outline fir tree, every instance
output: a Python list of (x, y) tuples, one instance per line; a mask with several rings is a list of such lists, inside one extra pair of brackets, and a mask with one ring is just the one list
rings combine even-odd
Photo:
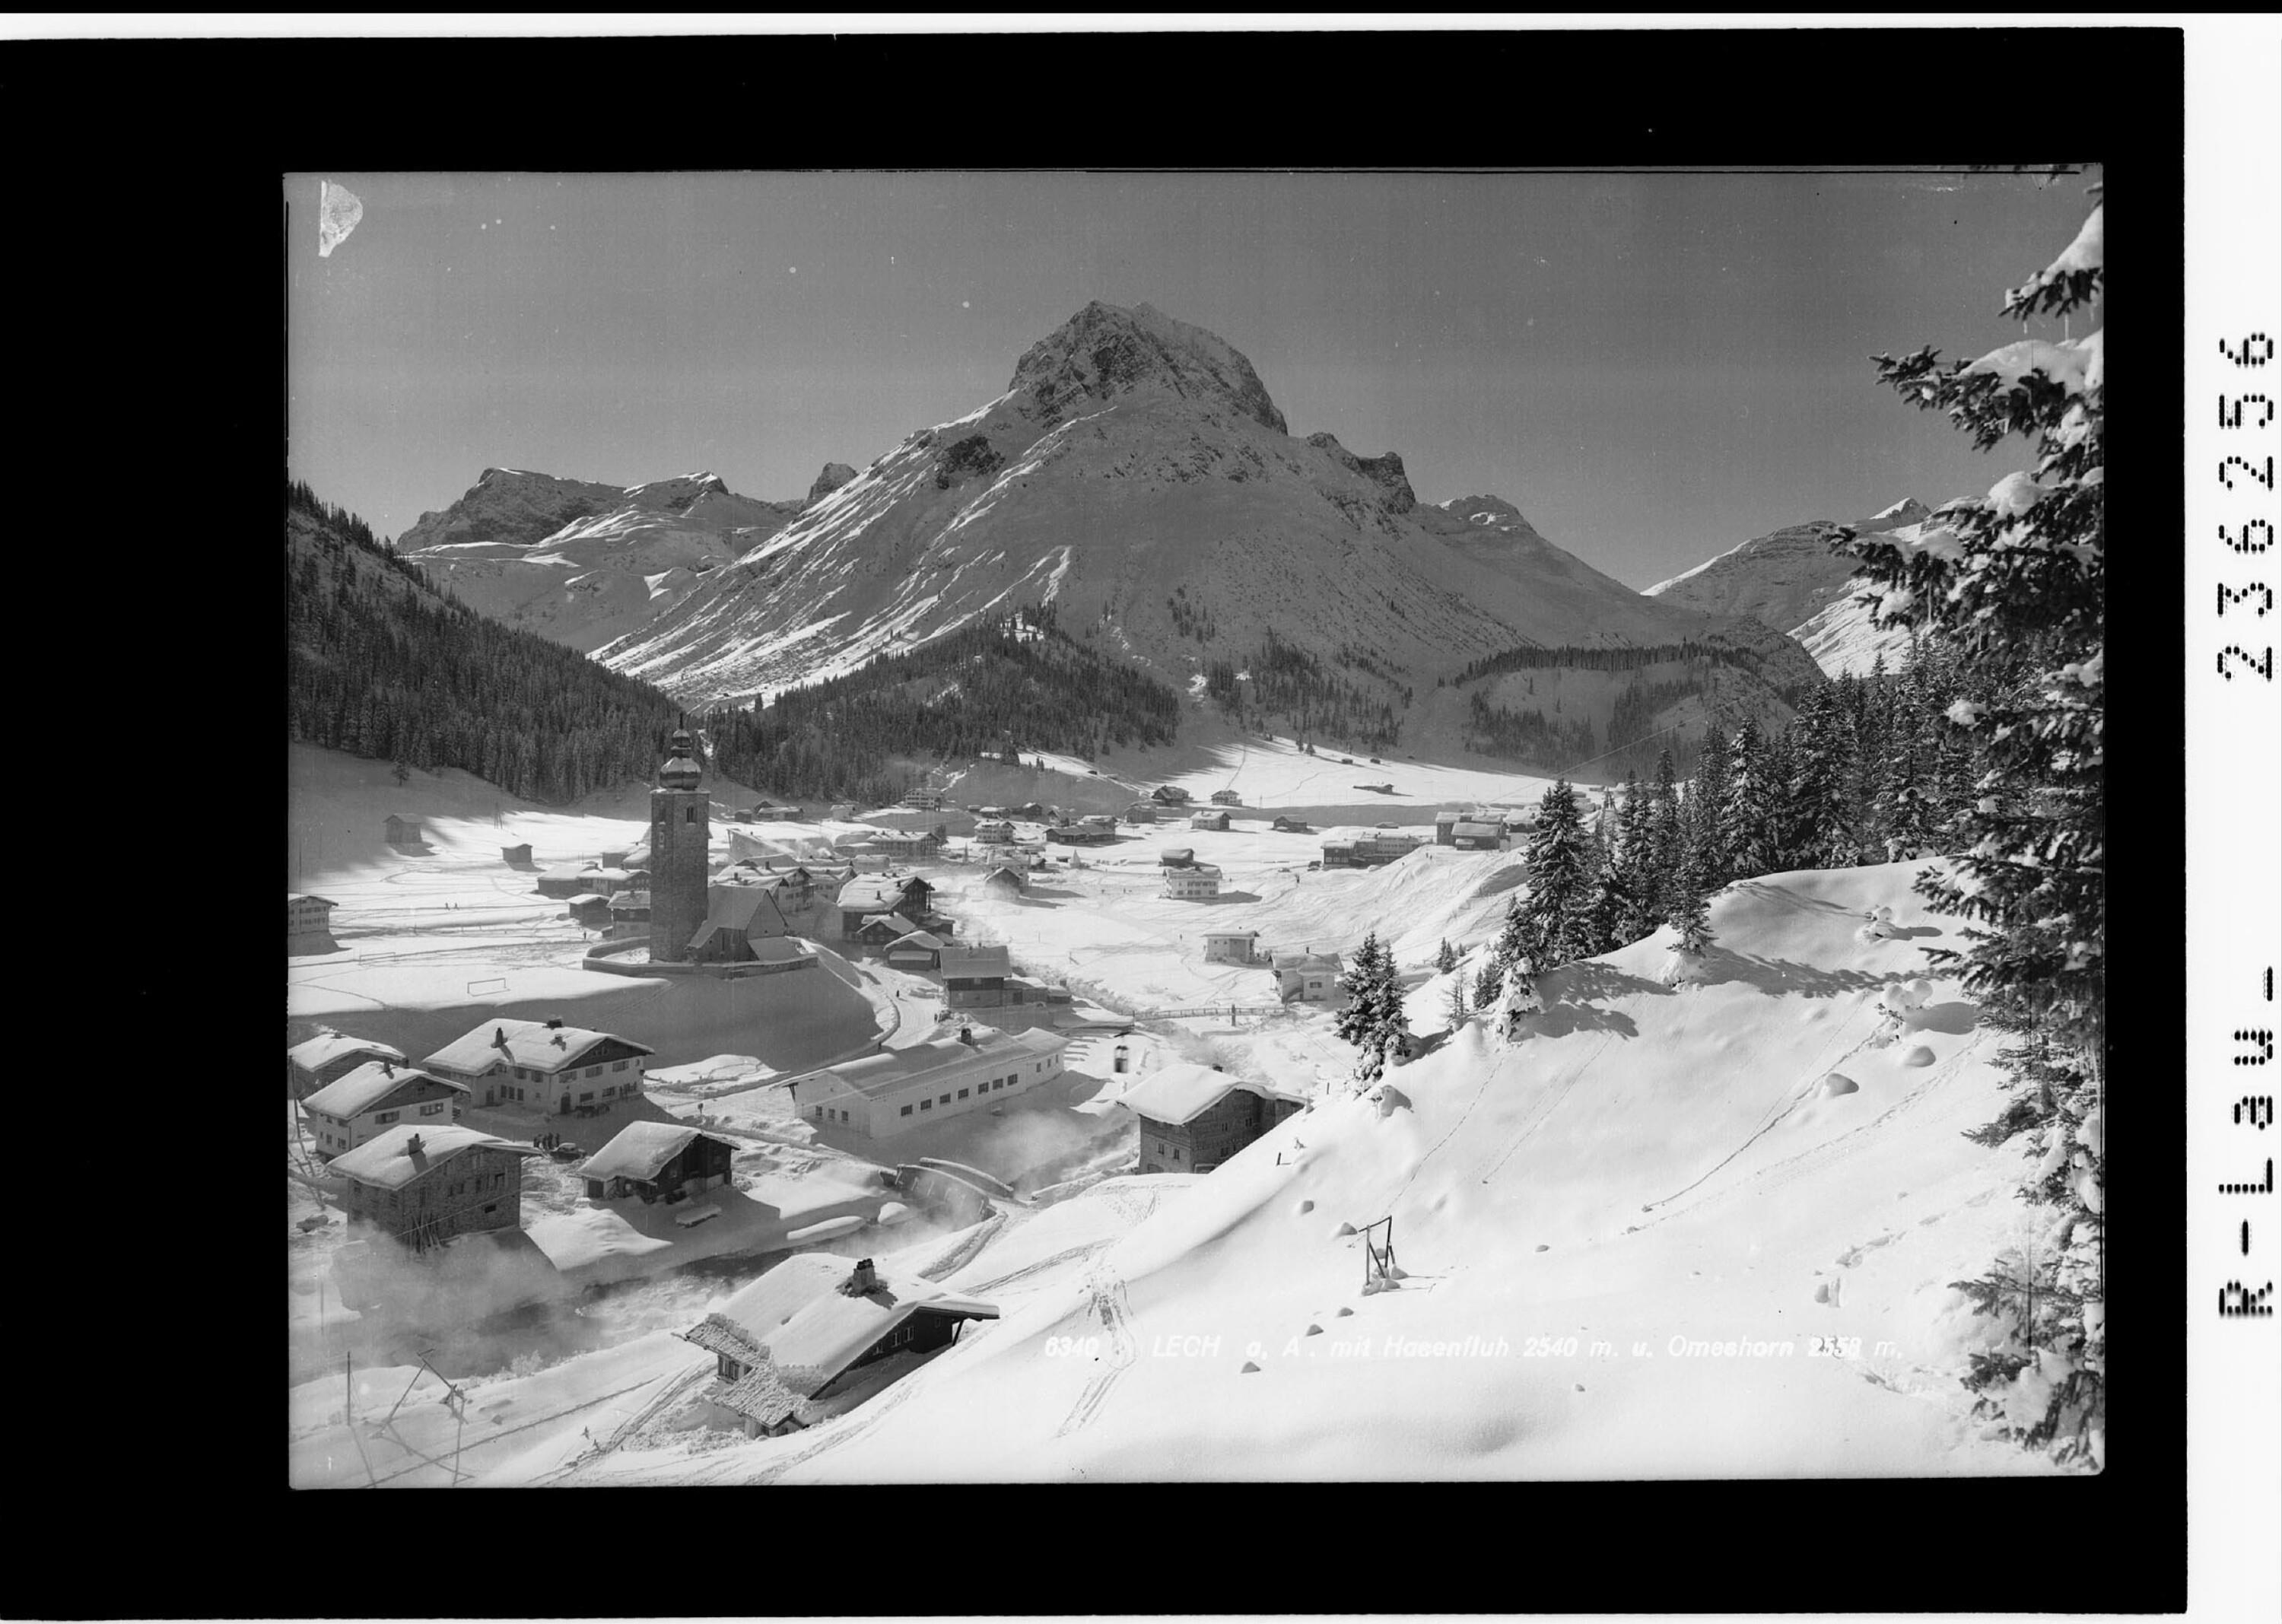
[(1732, 784), (1732, 755), (1730, 743), (1716, 721), (1707, 728), (1696, 769), (1687, 796), (1690, 843), (1689, 855), (1705, 885), (1715, 890), (1735, 877), (1735, 856), (1725, 820)]
[(1457, 966), (1457, 954), (1446, 937), (1440, 943), (1436, 960), (1436, 967), (1439, 973), (1448, 973)]
[(1510, 905), (1509, 927), (1514, 936), (1514, 953), (1508, 954), (1505, 936), (1501, 936), (1500, 957), (1507, 964), (1524, 952), (1535, 966), (1549, 969), (1582, 955), (1589, 930), (1585, 915), (1595, 878), (1590, 866), (1591, 855), (1571, 788), (1565, 779), (1557, 779), (1541, 798), (1538, 820), (1525, 855), (1529, 881), (1526, 895)]
[[(2005, 1340), (1966, 1378), (1980, 1413), (1998, 1418), (2014, 1437), (2064, 1460), (2097, 1464), (2104, 1454), (2104, 1131), (2105, 896), (2104, 742), (2104, 369), (2098, 330), (2068, 341), (2027, 338), (1974, 361), (1941, 368), (1932, 349), (1876, 360), (1881, 378), (1918, 408), (1943, 412), (1983, 451), (2020, 434), (2038, 448), (2036, 469), (2001, 478), (1984, 498), (1945, 506), (1913, 546), (1878, 534), (1843, 540), (1881, 596), (1879, 624), (1924, 623), (1955, 670), (1960, 693), (1943, 710), (1953, 741), (1975, 740), (1978, 778), (1952, 808), (1947, 835), (1954, 866), (1927, 870), (1917, 889), (1938, 910), (1969, 919), (1965, 952), (1932, 952), (1980, 1001), (1985, 1019), (2022, 1036), (2007, 1054), (2013, 1103), (1977, 1137), (1993, 1146), (2022, 1139), (2035, 1168), (2020, 1191), (2046, 1221), (2040, 1246), (1959, 1286), (2006, 1327)], [(2015, 320), (2068, 318), (2102, 296), (2099, 205), (2075, 244), (2052, 266), (2008, 295), (2005, 314)]]
[(1394, 1045), (1404, 1023), (1403, 998), (1392, 954), (1373, 932), (1368, 935), (1339, 983), (1350, 1000), (1337, 1018), (1336, 1033), (1361, 1051), (1355, 1071), (1357, 1080), (1369, 1083), (1382, 1076), (1386, 1052)]

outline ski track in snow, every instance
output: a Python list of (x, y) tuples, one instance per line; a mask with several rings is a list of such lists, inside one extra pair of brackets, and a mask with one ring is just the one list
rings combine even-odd
[(1124, 1278), (1104, 1265), (1088, 1278), (1090, 1316), (1098, 1318), (1110, 1338), (1109, 1366), (1091, 1378), (1053, 1436), (1064, 1437), (1091, 1423), (1118, 1379), (1137, 1359), (1137, 1346), (1129, 1328), (1129, 1306)]

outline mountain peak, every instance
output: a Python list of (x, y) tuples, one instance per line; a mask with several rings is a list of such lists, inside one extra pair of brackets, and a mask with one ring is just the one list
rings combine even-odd
[(1281, 434), (1289, 430), (1247, 359), (1215, 335), (1170, 317), (1145, 303), (1129, 310), (1095, 299), (1022, 355), (1009, 389), (1028, 394), (1036, 416), (1050, 422), (1068, 415), (1084, 415), (1122, 397), (1147, 393), (1225, 407)]

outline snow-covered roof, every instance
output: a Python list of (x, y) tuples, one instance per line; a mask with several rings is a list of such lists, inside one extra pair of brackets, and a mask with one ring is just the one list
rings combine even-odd
[(679, 1335), (704, 1350), (726, 1356), (744, 1367), (745, 1374), (716, 1395), (717, 1403), (770, 1427), (798, 1410), (804, 1399), (787, 1387), (775, 1367), (772, 1356), (736, 1323), (715, 1312)]
[(1204, 933), (1207, 940), (1255, 940), (1260, 933), (1256, 930), (1236, 930), (1216, 931), (1209, 930)]
[(392, 1094), (411, 1084), (431, 1083), (467, 1094), (467, 1085), (435, 1077), (422, 1070), (376, 1061), (363, 1064), (309, 1095), (304, 1102), (306, 1109), (342, 1119), (352, 1118), (378, 1106)]
[(846, 1091), (871, 1099), (936, 1074), (966, 1069), (983, 1056), (992, 1065), (1011, 1051), (1032, 1054), (1057, 1053), (1067, 1045), (1067, 1037), (1042, 1029), (1030, 1029), (1013, 1036), (984, 1025), (969, 1025), (974, 1043), (963, 1043), (954, 1037), (934, 1039), (824, 1068), (796, 1082), (835, 1084)]
[(1173, 1125), (1184, 1124), (1213, 1107), (1231, 1091), (1241, 1089), (1264, 1098), (1290, 1098), (1269, 1085), (1244, 1079), (1191, 1062), (1176, 1062), (1148, 1074), (1115, 1102), (1141, 1115)]
[(1278, 972), (1323, 969), (1337, 971), (1342, 967), (1341, 956), (1336, 952), (1318, 953), (1300, 952), (1286, 952), (1273, 954), (1271, 958), (1272, 967)]
[(729, 1143), (686, 1125), (652, 1121), (631, 1122), (601, 1149), (577, 1168), (578, 1176), (588, 1179), (623, 1177), (644, 1181), (654, 1179), (661, 1169), (694, 1140), (703, 1137), (727, 1146)]
[[(507, 1140), (470, 1127), (400, 1125), (387, 1129), (369, 1141), (335, 1158), (326, 1169), (371, 1188), (399, 1189), (425, 1172), (472, 1149), (485, 1148), (526, 1156), (541, 1154), (535, 1146)], [(408, 1145), (416, 1137), (422, 1146), (418, 1153), (408, 1153)]]
[(316, 904), (328, 907), (332, 907), (339, 905), (335, 900), (314, 894), (289, 893), (289, 905), (304, 902)]
[[(652, 1048), (615, 1034), (570, 1027), (550, 1028), (543, 1022), (501, 1017), (485, 1022), (457, 1040), (423, 1058), (423, 1064), (475, 1075), (497, 1063), (549, 1072), (577, 1065), (587, 1051), (608, 1040), (618, 1041), (640, 1055), (656, 1053)], [(494, 1033), (504, 1035), (505, 1048), (493, 1045)]]
[(765, 1350), (784, 1388), (805, 1398), (828, 1384), (864, 1352), (920, 1309), (995, 1319), (998, 1308), (988, 1301), (949, 1293), (927, 1279), (874, 1270), (878, 1287), (858, 1296), (837, 1289), (854, 1271), (850, 1260), (827, 1254), (797, 1253), (731, 1296), (708, 1321), (725, 1321), (701, 1340), (702, 1325), (684, 1334), (700, 1346), (721, 1343), (713, 1350), (748, 1364), (734, 1348), (740, 1332), (748, 1347)]
[(311, 1071), (345, 1055), (361, 1053), (384, 1058), (401, 1066), (408, 1057), (393, 1045), (329, 1031), (288, 1049), (289, 1060)]
[(866, 916), (859, 927), (859, 934), (870, 932), (876, 927), (884, 927), (895, 934), (890, 939), (907, 934), (919, 929), (915, 922), (899, 913), (892, 913)]
[(765, 904), (768, 918), (757, 921), (765, 931), (772, 922), (780, 933), (788, 927), (773, 899), (772, 888), (756, 886), (738, 886), (720, 888), (709, 898), (709, 914), (689, 940), (688, 945), (696, 946), (709, 940), (718, 930), (725, 929), (749, 935), (756, 927), (757, 918)]
[(1009, 949), (1005, 945), (947, 945), (943, 947), (939, 967), (945, 978), (984, 978), (1006, 975), (1012, 972)]
[(911, 876), (896, 877), (872, 875), (850, 878), (838, 895), (838, 905), (846, 912), (885, 912), (899, 907), (910, 886), (926, 883)]
[(572, 895), (563, 899), (568, 908), (578, 908), (607, 904), (609, 899), (602, 894), (592, 892), (584, 892)]
[(889, 943), (890, 952), (899, 949), (914, 949), (929, 952), (939, 952), (946, 945), (940, 937), (924, 930), (914, 930)]
[(1493, 822), (1458, 821), (1453, 828), (1454, 838), (1463, 837), (1502, 838), (1505, 832), (1502, 821)]

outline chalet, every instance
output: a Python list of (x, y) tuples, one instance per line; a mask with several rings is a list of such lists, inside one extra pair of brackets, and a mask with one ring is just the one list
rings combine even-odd
[(1254, 963), (1256, 958), (1257, 931), (1208, 932), (1205, 934), (1205, 958), (1207, 962), (1222, 962), (1246, 965)]
[(908, 792), (903, 798), (903, 804), (917, 810), (939, 810), (945, 803), (945, 795), (943, 791), (933, 789), (916, 789)]
[(854, 819), (855, 810), (851, 804), (836, 804), (829, 808), (829, 817), (834, 821), (850, 821)]
[(1226, 832), (1230, 826), (1229, 815), (1226, 810), (1199, 811), (1190, 819), (1190, 826), (1192, 830)]
[(946, 945), (938, 955), (937, 969), (944, 979), (946, 1008), (1000, 1007), (1007, 1002), (1005, 982), (1012, 972), (1009, 949), (1002, 945)]
[(330, 913), (338, 905), (333, 900), (312, 894), (289, 893), (287, 954), (323, 953), (339, 951), (330, 932)]
[(579, 875), (585, 889), (609, 897), (620, 891), (647, 888), (650, 877), (648, 870), (642, 870), (638, 876), (633, 871), (616, 866), (584, 869)]
[(1153, 792), (1152, 799), (1159, 804), (1177, 805), (1188, 803), (1191, 797), (1188, 791), (1175, 786), (1167, 785), (1160, 788)]
[(407, 819), (396, 814), (388, 814), (384, 820), (384, 837), (386, 843), (394, 846), (417, 845), (424, 843), (424, 829), (420, 820)]
[(972, 837), (976, 843), (1011, 843), (1015, 837), (1012, 822), (1002, 820), (986, 820), (978, 823)]
[(1008, 866), (999, 866), (993, 867), (982, 877), (978, 888), (983, 895), (1001, 899), (1020, 896), (1028, 890), (1028, 882), (1021, 868)]
[(1114, 831), (1118, 821), (1115, 817), (1106, 814), (1090, 814), (1079, 818), (1078, 822), (1084, 827), (1102, 828)]
[(1137, 825), (1154, 823), (1157, 820), (1158, 804), (1153, 801), (1140, 801), (1129, 806), (1124, 815), (1126, 821)]
[(392, 1045), (328, 1031), (288, 1049), (289, 1092), (292, 1098), (302, 1099), (369, 1062), (384, 1061), (401, 1068), (408, 1062), (405, 1053)]
[(331, 1161), (329, 1171), (345, 1180), (345, 1203), (351, 1229), (369, 1225), (420, 1249), (463, 1234), (518, 1228), (522, 1158), (541, 1154), (535, 1146), (511, 1142), (470, 1128), (447, 1124), (424, 1128), (399, 1124)]
[(1458, 850), (1494, 851), (1504, 849), (1507, 833), (1502, 821), (1468, 821), (1455, 824), (1451, 843)]
[(1036, 820), (1045, 815), (1046, 809), (1039, 804), (1034, 802), (1025, 804), (1017, 810), (1020, 815), (1027, 820)]
[(1139, 1118), (1139, 1173), (1209, 1171), (1305, 1106), (1305, 1101), (1269, 1087), (1192, 1063), (1180, 1062), (1148, 1074), (1115, 1102)]
[(1232, 789), (1222, 789), (1213, 792), (1208, 798), (1215, 805), (1237, 807), (1243, 804), (1242, 796)]
[(687, 944), (691, 962), (750, 962), (756, 959), (755, 944), (764, 939), (786, 937), (790, 929), (777, 904), (774, 886), (713, 884), (707, 885), (708, 914)]
[(890, 965), (916, 969), (935, 968), (945, 944), (942, 938), (924, 930), (913, 930), (887, 944), (887, 958)]
[(502, 861), (509, 866), (528, 867), (533, 865), (532, 850), (532, 845), (526, 843), (514, 845), (503, 845), (501, 849)]
[(1160, 851), (1160, 862), (1162, 867), (1184, 867), (1192, 865), (1194, 860), (1194, 848), (1167, 848)]
[(1279, 815), (1273, 820), (1272, 830), (1277, 832), (1308, 833), (1312, 831), (1310, 827), (1305, 820), (1291, 817)]
[(575, 866), (557, 866), (543, 871), (536, 877), (534, 888), (539, 895), (564, 898), (593, 891), (595, 888), (585, 882), (585, 870)]
[(1116, 838), (1114, 828), (1081, 823), (1055, 825), (1045, 831), (1044, 838), (1051, 843), (1069, 845), (1093, 845), (1113, 843)]
[(1437, 813), (1434, 820), (1434, 837), (1436, 845), (1454, 845), (1455, 827), (1463, 815), (1455, 811), (1443, 811)]
[(1065, 1036), (1038, 1028), (1011, 1034), (982, 1026), (966, 1026), (959, 1037), (937, 1039), (827, 1067), (792, 1080), (788, 1088), (800, 1115), (816, 1123), (845, 1126), (862, 1137), (884, 1139), (954, 1115), (990, 1107), (1061, 1076)]
[(613, 926), (648, 922), (651, 916), (650, 893), (647, 890), (621, 892), (609, 899), (609, 911)]
[(924, 1278), (879, 1271), (869, 1258), (855, 1263), (830, 1254), (808, 1252), (792, 1255), (736, 1293), (681, 1337), (716, 1356), (718, 1382), (708, 1398), (730, 1413), (750, 1438), (791, 1431), (836, 1410), (831, 1401), (883, 1374), (882, 1361), (901, 1357), (905, 1366), (953, 1342), (967, 1321), (999, 1317), (996, 1305), (978, 1298), (951, 1294)]
[(609, 897), (596, 892), (586, 892), (566, 898), (566, 909), (571, 917), (583, 926), (596, 929), (607, 929), (611, 921)]
[(445, 1080), (386, 1060), (366, 1062), (312, 1093), (303, 1101), (317, 1156), (328, 1161), (367, 1142), (400, 1122), (413, 1126), (444, 1126), (458, 1121), (470, 1092), (465, 1084)]
[(1221, 871), (1215, 865), (1193, 864), (1186, 866), (1168, 867), (1163, 870), (1164, 897), (1177, 899), (1211, 899), (1218, 897)]
[(421, 1068), (441, 1078), (469, 1084), (472, 1105), (509, 1104), (556, 1114), (641, 1093), (643, 1070), (653, 1049), (613, 1034), (565, 1026), (560, 1020), (537, 1021), (501, 1018), (481, 1024), (459, 1039), (422, 1060)]
[(642, 1121), (630, 1123), (575, 1170), (585, 1182), (587, 1199), (599, 1202), (639, 1197), (645, 1204), (673, 1203), (731, 1183), (732, 1143), (689, 1126), (665, 1122)]
[(918, 876), (858, 875), (850, 878), (839, 890), (835, 903), (841, 913), (841, 934), (844, 939), (856, 939), (867, 919), (885, 913), (902, 913), (908, 921), (903, 930), (918, 928), (932, 916), (931, 899), (935, 888)]
[(1277, 981), (1279, 998), (1282, 1002), (1336, 1000), (1340, 995), (1339, 979), (1343, 969), (1341, 956), (1335, 952), (1319, 954), (1303, 952), (1273, 953), (1270, 963)]
[(899, 913), (871, 915), (863, 921), (852, 939), (862, 945), (884, 951), (893, 944), (920, 929), (912, 920)]

